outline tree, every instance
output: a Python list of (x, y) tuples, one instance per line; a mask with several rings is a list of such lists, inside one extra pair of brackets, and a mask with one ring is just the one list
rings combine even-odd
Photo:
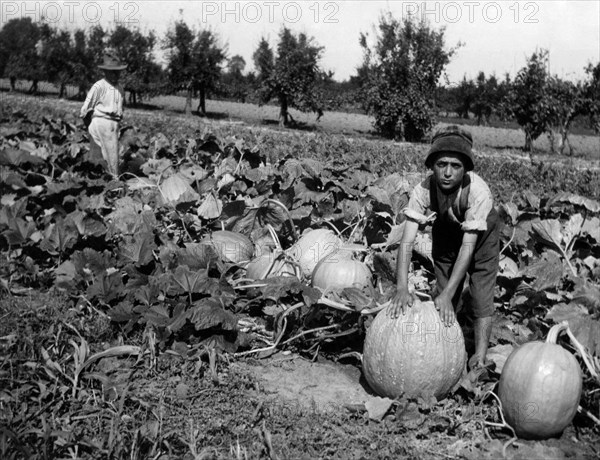
[(375, 116), (375, 127), (378, 132), (387, 137), (416, 141), (421, 140), (433, 125), (433, 117), (434, 97), (439, 78), (456, 49), (445, 50), (444, 29), (437, 31), (430, 28), (427, 22), (410, 17), (400, 21), (388, 14), (380, 17), (376, 43), (372, 49), (368, 44), (368, 37), (365, 33), (360, 35), (360, 44), (363, 49), (364, 57), (361, 72), (367, 76), (363, 88), (367, 104), (367, 112)]
[(199, 103), (197, 111), (203, 115), (206, 115), (206, 97), (208, 92), (216, 90), (221, 74), (221, 66), (226, 57), (226, 53), (224, 48), (218, 44), (218, 37), (212, 32), (208, 30), (203, 30), (198, 33), (193, 49), (192, 56), (193, 80), (193, 89), (199, 96)]
[(459, 117), (465, 119), (469, 119), (469, 113), (472, 109), (472, 106), (475, 100), (476, 95), (475, 94), (476, 91), (474, 82), (471, 80), (467, 80), (465, 75), (459, 84), (459, 85), (452, 89), (456, 103), (455, 105), (455, 109)]
[(314, 39), (302, 33), (296, 35), (285, 27), (280, 31), (276, 57), (265, 37), (261, 39), (253, 55), (257, 76), (259, 103), (264, 104), (273, 99), (277, 99), (280, 107), (279, 120), (280, 126), (287, 126), (294, 121), (289, 112), (290, 107), (305, 112), (315, 112), (322, 116), (323, 107), (321, 94), (317, 89), (318, 83), (323, 77), (323, 73), (319, 67), (319, 62), (323, 48), (314, 43)]
[(40, 27), (41, 36), (38, 45), (38, 50), (40, 59), (43, 66), (43, 78), (59, 87), (59, 98), (65, 97), (66, 87), (74, 78), (74, 50), (71, 38), (71, 34), (65, 30), (52, 29), (48, 24), (42, 24)]
[(514, 118), (525, 133), (525, 150), (531, 152), (533, 141), (549, 129), (552, 121), (552, 105), (548, 97), (548, 82), (549, 78), (547, 68), (548, 51), (543, 49), (533, 53), (527, 61), (527, 65), (518, 72), (512, 86), (512, 90), (509, 95), (508, 106)]
[(138, 99), (143, 93), (147, 92), (152, 88), (153, 84), (161, 80), (161, 68), (154, 62), (153, 51), (156, 41), (156, 37), (152, 31), (145, 35), (137, 29), (131, 29), (119, 24), (110, 35), (108, 39), (107, 44), (110, 48), (114, 49), (117, 55), (123, 62), (127, 64), (127, 69), (123, 76), (122, 80), (125, 91), (129, 91), (129, 102), (137, 105)]
[[(551, 127), (556, 127), (560, 134), (559, 145), (559, 153), (563, 154), (566, 146), (568, 145), (570, 156), (574, 153), (573, 148), (568, 139), (571, 124), (576, 117), (585, 113), (587, 106), (584, 87), (581, 82), (576, 83), (562, 80), (557, 76), (553, 76), (548, 79), (547, 86), (548, 98), (551, 108)], [(554, 134), (552, 129), (549, 129), (549, 135), (553, 152), (555, 149)]]
[(600, 61), (595, 65), (590, 63), (585, 70), (588, 78), (584, 83), (584, 87), (583, 89), (586, 102), (586, 112), (589, 116), (590, 122), (596, 133), (600, 134)]
[(239, 55), (236, 55), (228, 60), (227, 66), (227, 70), (223, 75), (221, 79), (221, 93), (226, 97), (238, 101), (245, 102), (250, 90), (248, 79), (242, 74), (246, 66), (246, 63), (243, 57)]
[(194, 93), (199, 93), (200, 99), (198, 111), (205, 115), (205, 100), (207, 92), (215, 89), (221, 72), (221, 65), (226, 56), (223, 47), (219, 46), (217, 37), (211, 31), (201, 31), (196, 35), (183, 20), (178, 20), (167, 33), (165, 38), (164, 47), (167, 51), (168, 64), (167, 68), (171, 91), (186, 90), (186, 101), (184, 112), (189, 113), (191, 109), (191, 101)]
[(184, 21), (180, 20), (175, 23), (172, 28), (168, 30), (165, 38), (164, 47), (167, 51), (168, 64), (167, 69), (170, 86), (170, 91), (186, 90), (186, 103), (183, 111), (188, 114), (191, 109), (191, 102), (193, 87), (193, 75), (192, 48), (194, 40), (194, 33)]
[(17, 79), (23, 79), (33, 81), (29, 92), (37, 92), (37, 82), (43, 78), (43, 70), (41, 64), (41, 60), (38, 54), (39, 48), (35, 49), (40, 37), (40, 30), (37, 24), (33, 22), (30, 17), (24, 17), (8, 21), (0, 31), (0, 68), (4, 76), (10, 79), (11, 90), (15, 90), (15, 84)]

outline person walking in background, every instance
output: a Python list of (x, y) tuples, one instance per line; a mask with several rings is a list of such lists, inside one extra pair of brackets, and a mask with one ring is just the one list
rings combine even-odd
[(395, 318), (413, 303), (412, 296), (408, 291), (408, 272), (413, 246), (419, 225), (433, 221), (432, 236), (432, 251), (436, 281), (434, 303), (444, 324), (450, 326), (456, 318), (455, 310), (460, 298), (465, 277), (469, 273), (470, 305), (474, 320), (475, 352), (469, 360), (470, 369), (485, 365), (494, 309), (493, 299), (499, 260), (499, 217), (493, 206), (493, 198), (488, 186), (482, 178), (473, 172), (472, 135), (460, 127), (453, 125), (442, 129), (434, 135), (425, 164), (433, 172), (413, 189), (408, 205), (404, 212), (407, 218), (398, 255), (397, 267), (398, 271), (397, 291), (387, 311), (390, 317)]
[(123, 64), (111, 53), (106, 53), (102, 64), (97, 67), (104, 72), (104, 78), (96, 82), (89, 91), (80, 112), (90, 135), (90, 150), (94, 153), (101, 153), (108, 166), (108, 172), (115, 178), (119, 177), (119, 125), (122, 119), (124, 94), (119, 85), (120, 73), (128, 66)]

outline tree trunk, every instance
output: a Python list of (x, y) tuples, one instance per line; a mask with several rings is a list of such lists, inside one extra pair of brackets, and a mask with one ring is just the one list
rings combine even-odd
[(532, 149), (532, 139), (531, 134), (529, 131), (525, 131), (525, 143), (524, 150), (531, 153)]
[(38, 92), (38, 80), (36, 80), (34, 79), (28, 92), (31, 94), (37, 94)]
[(17, 91), (16, 90), (16, 77), (12, 77), (11, 75), (10, 80), (10, 88), (11, 92)]
[(284, 95), (280, 95), (279, 99), (280, 103), (279, 126), (288, 126), (289, 122), (288, 102), (286, 96)]
[(184, 110), (184, 115), (189, 115), (191, 112), (192, 98), (193, 88), (191, 83), (187, 86), (186, 99)]
[(197, 110), (202, 116), (206, 116), (206, 91), (203, 85), (199, 87), (199, 104)]
[(66, 84), (65, 82), (61, 82), (60, 84), (59, 93), (59, 99), (65, 98), (64, 97), (66, 90)]

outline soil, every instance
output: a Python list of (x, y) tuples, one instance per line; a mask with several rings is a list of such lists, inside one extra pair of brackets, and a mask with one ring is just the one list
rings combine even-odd
[(356, 366), (331, 362), (327, 360), (312, 362), (295, 354), (281, 353), (271, 358), (266, 362), (258, 362), (250, 363), (246, 362), (232, 363), (232, 370), (240, 369), (248, 372), (257, 379), (263, 391), (275, 401), (286, 402), (312, 408), (318, 411), (334, 411), (342, 409), (347, 406), (354, 406), (362, 404), (374, 397), (362, 377), (361, 372)]

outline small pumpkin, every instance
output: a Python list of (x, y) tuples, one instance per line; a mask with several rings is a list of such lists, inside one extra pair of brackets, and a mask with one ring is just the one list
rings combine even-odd
[(582, 390), (582, 371), (575, 357), (556, 342), (559, 333), (568, 327), (565, 323), (551, 327), (546, 342), (536, 341), (525, 343), (510, 354), (502, 370), (499, 383), (498, 394), (506, 421), (514, 429), (517, 436), (529, 439), (543, 439), (559, 435), (572, 421), (577, 411)]
[(222, 259), (226, 260), (233, 263), (239, 263), (250, 260), (254, 254), (254, 246), (251, 240), (244, 235), (236, 232), (224, 230), (214, 232), (205, 239), (204, 242), (213, 246)]
[(363, 262), (347, 257), (348, 251), (336, 251), (319, 261), (312, 273), (311, 285), (324, 291), (337, 290), (351, 287), (355, 287), (361, 289), (366, 287), (372, 285), (372, 274), (368, 266)]
[(385, 309), (379, 312), (366, 332), (363, 353), (363, 373), (370, 387), (381, 396), (395, 398), (404, 395), (414, 397), (432, 395), (439, 399), (443, 398), (458, 382), (466, 365), (466, 352), (462, 330), (456, 321), (448, 328), (443, 324), (432, 301), (420, 301), (416, 299), (412, 306), (397, 318), (389, 318)]
[(286, 250), (286, 254), (299, 263), (303, 275), (309, 277), (320, 260), (338, 249), (342, 244), (342, 239), (332, 231), (327, 229), (311, 229), (303, 234), (290, 248)]

